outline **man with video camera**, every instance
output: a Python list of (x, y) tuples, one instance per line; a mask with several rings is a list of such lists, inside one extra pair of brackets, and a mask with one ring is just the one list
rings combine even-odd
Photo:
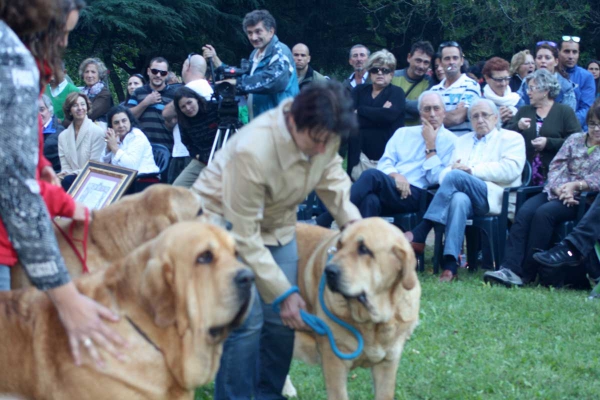
[[(299, 89), (295, 65), (291, 51), (285, 44), (281, 43), (275, 34), (276, 22), (272, 15), (266, 10), (256, 10), (247, 14), (243, 21), (243, 28), (255, 50), (250, 54), (250, 71), (236, 79), (228, 79), (224, 81), (236, 86), (237, 93), (249, 94), (248, 103), (249, 118), (253, 119), (262, 113), (276, 107), (286, 98), (293, 97), (299, 93)], [(218, 57), (215, 49), (208, 43), (203, 49), (203, 56), (207, 59), (212, 58), (215, 67), (228, 68)]]

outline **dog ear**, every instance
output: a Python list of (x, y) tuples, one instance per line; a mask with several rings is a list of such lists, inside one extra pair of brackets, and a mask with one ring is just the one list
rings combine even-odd
[(174, 324), (176, 320), (176, 303), (174, 287), (174, 270), (172, 266), (168, 261), (155, 258), (151, 258), (148, 262), (144, 271), (140, 291), (145, 303), (149, 305), (151, 313), (154, 317), (155, 324), (160, 327), (167, 327)]
[(401, 282), (404, 289), (409, 290), (413, 289), (416, 284), (418, 278), (416, 272), (416, 258), (413, 249), (407, 249), (406, 246), (401, 246), (397, 244), (393, 248), (393, 252), (400, 262), (400, 268)]

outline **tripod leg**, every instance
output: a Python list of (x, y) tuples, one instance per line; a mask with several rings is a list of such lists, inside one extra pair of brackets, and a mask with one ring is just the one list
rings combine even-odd
[(218, 145), (220, 141), (221, 135), (221, 129), (217, 129), (217, 130), (214, 141), (212, 147), (208, 162), (210, 165), (210, 163), (212, 160), (216, 151), (219, 147)]

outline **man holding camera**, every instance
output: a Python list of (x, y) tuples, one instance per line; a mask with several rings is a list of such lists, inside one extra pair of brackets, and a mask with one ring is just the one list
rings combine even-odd
[(299, 293), (293, 293), (282, 302), (280, 312), (275, 312), (272, 307), (273, 302), (297, 283), (298, 252), (295, 238), (296, 208), (314, 189), (341, 228), (353, 221), (361, 218), (359, 211), (349, 200), (350, 180), (342, 167), (342, 159), (337, 153), (341, 140), (357, 130), (358, 124), (352, 100), (340, 82), (328, 81), (310, 84), (294, 99), (286, 99), (276, 108), (266, 112), (239, 130), (215, 156), (214, 160), (203, 170), (192, 188), (201, 198), (204, 212), (220, 215), (232, 223), (232, 231), (241, 259), (253, 269), (260, 299), (256, 299), (245, 322), (228, 337), (225, 343), (220, 368), (215, 381), (215, 400), (262, 399), (284, 399), (281, 394), (292, 358), (295, 330), (305, 326), (300, 316), (300, 310), (306, 307)]
[[(249, 118), (253, 119), (262, 113), (278, 106), (280, 102), (299, 93), (297, 75), (291, 51), (285, 44), (281, 43), (275, 34), (276, 22), (272, 15), (267, 10), (256, 10), (247, 14), (243, 21), (243, 28), (255, 50), (250, 54), (250, 72), (235, 79), (227, 79), (226, 82), (235, 85), (238, 92), (249, 95), (248, 104)], [(223, 64), (217, 55), (215, 49), (208, 43), (203, 49), (203, 54), (206, 59), (212, 58), (215, 67), (219, 67)]]

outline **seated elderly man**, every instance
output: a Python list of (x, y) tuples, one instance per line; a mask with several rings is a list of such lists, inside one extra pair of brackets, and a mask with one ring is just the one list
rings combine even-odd
[(54, 108), (51, 99), (44, 93), (38, 101), (39, 113), (42, 119), (44, 139), (44, 156), (50, 161), (55, 172), (59, 172), (61, 168), (60, 164), (60, 160), (58, 152), (58, 139), (59, 135), (65, 128), (59, 123), (58, 119), (54, 113)]
[[(426, 91), (419, 96), (418, 105), (422, 125), (401, 128), (397, 130), (387, 143), (385, 151), (376, 168), (365, 170), (351, 188), (350, 200), (358, 207), (363, 217), (379, 216), (384, 214), (413, 212), (418, 210), (420, 197), (426, 194), (426, 187), (437, 183), (440, 172), (450, 163), (456, 136), (444, 127), (445, 108), (442, 97), (438, 92)], [(317, 225), (329, 227), (333, 219), (327, 211), (317, 218)]]
[(450, 282), (456, 277), (458, 256), (463, 242), (466, 220), (476, 215), (500, 214), (504, 187), (521, 186), (521, 174), (526, 160), (524, 139), (518, 133), (500, 128), (501, 122), (498, 109), (493, 102), (487, 99), (479, 99), (474, 102), (469, 110), (469, 118), (476, 131), (458, 138), (452, 158), (454, 163), (440, 173), (440, 187), (434, 197), (422, 222), (411, 232), (406, 233), (407, 239), (412, 242), (416, 252), (423, 252), (425, 240), (434, 223), (445, 224), (444, 270), (439, 281)]

